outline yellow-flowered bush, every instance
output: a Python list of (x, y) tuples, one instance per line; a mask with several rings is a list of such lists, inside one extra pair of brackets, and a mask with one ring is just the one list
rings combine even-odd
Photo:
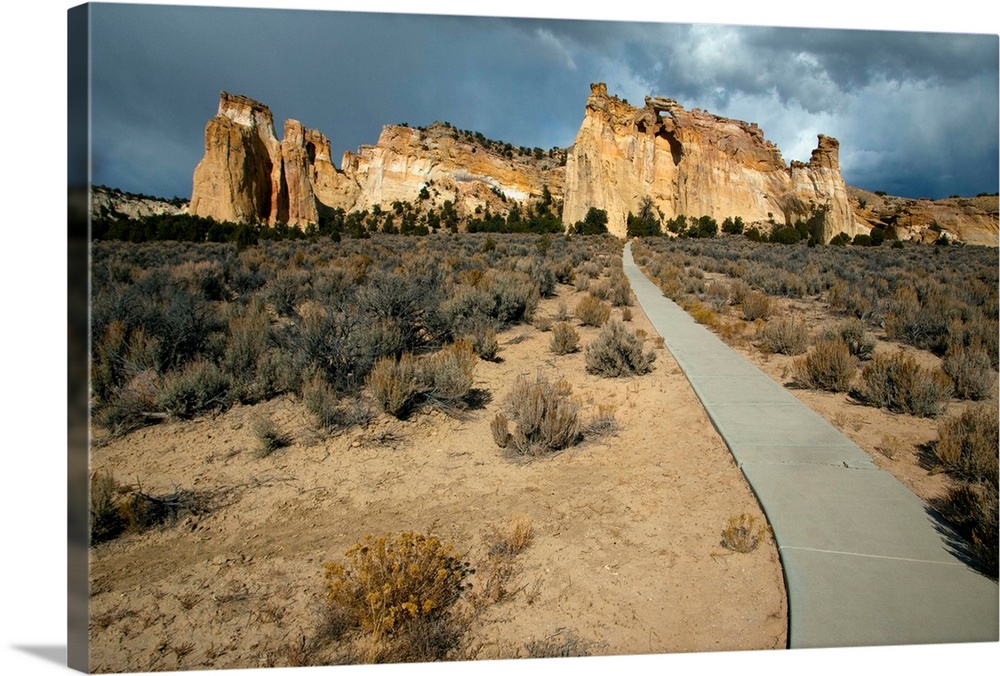
[(353, 620), (376, 639), (397, 632), (415, 620), (430, 620), (444, 615), (470, 585), (465, 584), (465, 578), (473, 572), (469, 563), (454, 555), (450, 547), (441, 543), (437, 537), (410, 532), (405, 532), (398, 535), (368, 536), (345, 553), (347, 564), (332, 562), (325, 565), (326, 585), (330, 601), (348, 612)]

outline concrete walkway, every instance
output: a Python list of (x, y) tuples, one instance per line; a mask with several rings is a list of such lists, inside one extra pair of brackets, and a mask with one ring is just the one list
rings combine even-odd
[(789, 605), (789, 647), (800, 648), (998, 641), (998, 585), (967, 566), (962, 544), (931, 516), (923, 502), (891, 475), (873, 465), (867, 454), (786, 390), (696, 322), (646, 278), (634, 264), (629, 243), (624, 251), (624, 269), (640, 304), (687, 377), (758, 498), (771, 525), (783, 565)]

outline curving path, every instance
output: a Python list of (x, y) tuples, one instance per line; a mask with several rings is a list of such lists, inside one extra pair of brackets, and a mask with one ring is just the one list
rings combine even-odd
[(646, 278), (634, 263), (629, 242), (624, 250), (624, 269), (639, 303), (688, 379), (759, 500), (773, 530), (784, 570), (789, 606), (789, 648), (801, 648), (998, 641), (998, 585), (964, 564), (963, 545), (933, 518), (921, 500), (888, 473), (873, 465), (866, 453), (790, 393), (696, 322)]

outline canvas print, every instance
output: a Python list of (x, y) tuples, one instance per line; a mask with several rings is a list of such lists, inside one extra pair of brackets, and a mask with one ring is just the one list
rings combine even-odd
[(71, 456), (70, 665), (101, 673), (997, 642), (998, 274), (998, 39), (996, 35), (93, 3), (69, 11), (71, 272), (88, 279), (70, 312), (78, 455)]

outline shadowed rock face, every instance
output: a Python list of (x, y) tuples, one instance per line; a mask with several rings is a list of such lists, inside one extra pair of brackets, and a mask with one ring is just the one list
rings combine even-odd
[(642, 109), (609, 95), (604, 83), (595, 83), (587, 101), (585, 117), (567, 161), (564, 222), (568, 224), (582, 220), (590, 206), (607, 210), (609, 231), (619, 236), (626, 236), (626, 215), (638, 212), (640, 200), (648, 195), (665, 218), (709, 215), (719, 220), (740, 215), (746, 223), (771, 220), (792, 224), (799, 219), (805, 221), (820, 209), (826, 211), (816, 235), (827, 241), (839, 231), (852, 235), (867, 230), (855, 222), (839, 167), (837, 139), (822, 136), (808, 164), (794, 162), (788, 167), (775, 147), (755, 124), (719, 117), (697, 109), (689, 111), (672, 99), (648, 96)]

